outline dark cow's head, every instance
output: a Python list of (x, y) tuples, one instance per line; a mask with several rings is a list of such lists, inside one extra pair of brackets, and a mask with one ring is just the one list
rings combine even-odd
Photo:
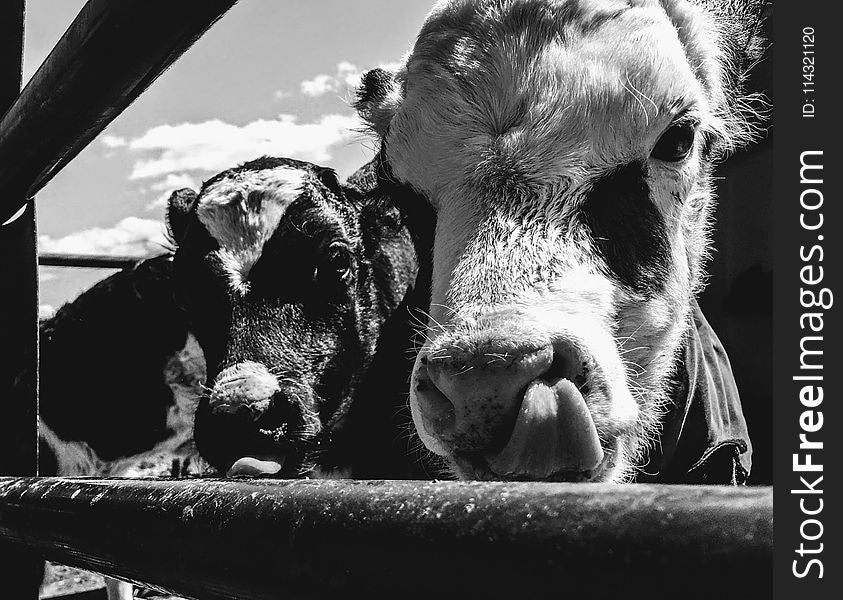
[(191, 326), (205, 352), (208, 368), (208, 388), (196, 414), (195, 441), (202, 455), (221, 471), (299, 476), (310, 471), (349, 409), (357, 384), (373, 356), (383, 324), (415, 280), (416, 264), (409, 238), (390, 211), (365, 201), (350, 188), (342, 188), (332, 170), (289, 159), (263, 158), (222, 173), (205, 182), (200, 193), (179, 189), (169, 200), (168, 221), (177, 249), (173, 263), (178, 299), (190, 316)]
[(668, 395), (668, 381), (689, 326), (692, 300), (702, 283), (712, 202), (710, 170), (716, 159), (749, 139), (748, 105), (740, 86), (757, 47), (758, 1), (708, 3), (715, 11), (678, 0), (446, 0), (433, 7), (405, 64), (396, 72), (369, 71), (358, 92), (357, 109), (382, 142), (381, 158), (392, 180), (425, 197), (436, 214), (433, 248), (432, 300), (425, 344), (414, 368), (410, 401), (418, 436), (431, 451), (447, 458), (460, 477), (624, 481), (652, 442)]

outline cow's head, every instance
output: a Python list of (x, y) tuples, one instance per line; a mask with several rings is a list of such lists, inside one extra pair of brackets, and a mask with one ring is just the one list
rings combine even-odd
[(411, 383), (410, 403), (417, 432), (428, 449), (448, 459), (460, 477), (624, 481), (655, 436), (666, 396), (666, 384), (689, 324), (689, 305), (702, 280), (712, 202), (710, 172), (714, 159), (749, 139), (747, 98), (740, 95), (745, 70), (757, 45), (757, 3), (721, 3), (729, 8), (718, 15), (679, 0), (495, 0), (454, 0), (435, 5), (403, 67), (393, 74), (379, 69), (367, 73), (358, 92), (357, 109), (382, 141), (381, 156), (392, 178), (427, 198), (437, 216), (433, 246), (432, 300), (425, 344), (418, 356)]
[[(173, 193), (168, 208), (168, 221), (177, 249), (173, 263), (178, 300), (190, 316), (191, 326), (202, 346), (208, 362), (208, 388), (196, 414), (195, 439), (201, 454), (222, 472), (273, 474), (296, 476), (310, 471), (332, 432), (348, 411), (354, 387), (374, 353), (381, 325), (399, 301), (402, 281), (389, 262), (390, 249), (377, 236), (388, 238), (396, 223), (368, 216), (370, 209), (358, 198), (350, 199), (332, 171), (294, 160), (263, 158), (221, 173), (205, 183), (199, 195), (187, 189)], [(416, 272), (406, 268), (406, 281), (413, 281)]]

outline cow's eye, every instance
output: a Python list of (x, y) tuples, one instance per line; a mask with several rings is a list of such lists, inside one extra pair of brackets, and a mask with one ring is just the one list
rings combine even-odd
[(346, 246), (338, 244), (333, 244), (328, 248), (319, 264), (316, 268), (315, 278), (320, 281), (327, 282), (340, 280), (346, 282), (352, 278), (354, 266), (354, 258), (350, 250)]
[(678, 162), (684, 160), (690, 153), (694, 144), (696, 129), (695, 123), (686, 121), (673, 125), (664, 132), (651, 152), (651, 156), (656, 159), (668, 162)]

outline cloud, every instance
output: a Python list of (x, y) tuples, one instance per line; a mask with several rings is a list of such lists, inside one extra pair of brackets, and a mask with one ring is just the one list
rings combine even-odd
[(102, 143), (109, 148), (125, 147), (129, 143), (125, 137), (110, 135), (104, 135), (101, 139)]
[(186, 173), (169, 173), (164, 180), (155, 183), (150, 186), (150, 190), (155, 191), (160, 191), (173, 190), (181, 188), (196, 188), (197, 186), (196, 180), (190, 175)]
[(39, 312), (38, 317), (40, 320), (47, 319), (51, 317), (55, 314), (56, 310), (54, 306), (49, 304), (39, 304)]
[(327, 74), (322, 74), (316, 75), (313, 79), (302, 81), (300, 85), (301, 92), (306, 95), (314, 97), (323, 95), (330, 92), (338, 92), (355, 86), (359, 83), (362, 73), (359, 68), (347, 61), (342, 61), (336, 65), (335, 73), (333, 75)]
[[(137, 191), (147, 198), (146, 210), (161, 210), (173, 190), (183, 187), (198, 188), (202, 178), (264, 155), (285, 156), (321, 164), (329, 164), (337, 147), (362, 137), (360, 133), (364, 128), (357, 115), (350, 111), (346, 114), (330, 113), (302, 122), (297, 115), (283, 113), (274, 118), (254, 120), (243, 125), (229, 123), (219, 118), (203, 121), (159, 125), (134, 138), (106, 135), (101, 138), (102, 144), (111, 149), (126, 153), (135, 159), (128, 179), (145, 182)], [(330, 90), (358, 84), (362, 72), (347, 60), (337, 64), (335, 75), (317, 75), (314, 79), (302, 83), (302, 91), (312, 97)], [(275, 98), (282, 101), (293, 94), (284, 90), (275, 92)]]
[(130, 179), (144, 179), (194, 171), (217, 172), (262, 155), (288, 156), (322, 164), (331, 158), (330, 147), (351, 140), (362, 127), (357, 115), (328, 114), (310, 123), (299, 123), (295, 115), (283, 114), (272, 120), (262, 119), (238, 126), (217, 119), (196, 123), (167, 124), (152, 128), (140, 137), (130, 140), (127, 147), (130, 151), (146, 155), (135, 162)]
[[(340, 93), (351, 89), (359, 85), (364, 71), (348, 61), (342, 61), (336, 65), (334, 74), (318, 74), (314, 78), (300, 82), (300, 89), (303, 94), (313, 97), (321, 96), (330, 93)], [(389, 70), (395, 70), (401, 65), (397, 61), (387, 63), (380, 63), (377, 67)]]
[(39, 251), (46, 253), (88, 254), (103, 255), (124, 255), (141, 256), (159, 254), (167, 244), (164, 232), (164, 226), (161, 220), (127, 217), (110, 228), (93, 228), (77, 232), (58, 238), (42, 235), (38, 237)]

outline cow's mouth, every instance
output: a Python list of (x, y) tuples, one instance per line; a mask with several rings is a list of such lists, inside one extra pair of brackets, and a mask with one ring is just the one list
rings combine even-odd
[(582, 394), (573, 382), (565, 378), (559, 378), (552, 381), (537, 379), (530, 383), (525, 391), (511, 435), (505, 446), (498, 451), (486, 453), (484, 457), (491, 472), (506, 478), (548, 479), (563, 476), (578, 476), (596, 469), (603, 460), (604, 454), (593, 418)]
[(449, 453), (457, 468), (457, 473), (464, 477), (487, 480), (562, 481), (587, 481), (600, 480), (614, 452), (613, 448), (604, 449), (593, 415), (580, 388), (568, 378), (557, 377), (552, 379), (538, 378), (530, 382), (523, 391), (521, 401), (508, 437), (484, 450), (470, 450), (453, 447)]
[[(294, 415), (280, 423), (274, 417), (269, 425), (262, 422), (262, 417), (245, 404), (232, 411), (218, 410), (214, 412), (207, 401), (201, 402), (197, 411), (194, 432), (194, 439), (201, 454), (217, 471), (230, 477), (239, 476), (290, 478), (300, 477), (309, 471), (314, 453), (319, 451), (321, 438), (318, 425), (299, 415)], [(268, 412), (263, 415), (272, 418)]]
[(455, 453), (454, 458), (458, 464), (469, 468), (474, 477), (484, 479), (567, 481), (584, 481), (592, 479), (604, 461), (604, 451), (591, 413), (581, 392), (573, 382), (566, 378), (544, 379), (540, 378), (533, 381), (526, 387), (510, 436), (503, 447), (483, 452)]
[(588, 343), (573, 333), (555, 336), (552, 342), (542, 343), (540, 334), (519, 332), (525, 325), (518, 323), (515, 330), (502, 327), (451, 334), (437, 339), (416, 362), (410, 401), (417, 433), (429, 450), (446, 459), (460, 479), (552, 481), (615, 481), (627, 471), (628, 447), (637, 430), (638, 407), (628, 385), (611, 337), (594, 336)]
[(267, 431), (261, 430), (260, 437), (254, 439), (250, 446), (241, 446), (239, 452), (232, 452), (225, 461), (226, 465), (220, 471), (226, 473), (227, 477), (249, 476), (254, 477), (295, 479), (310, 473), (315, 466), (314, 459), (324, 444), (324, 436), (314, 435), (294, 439), (286, 436), (283, 440), (274, 439), (266, 440)]

